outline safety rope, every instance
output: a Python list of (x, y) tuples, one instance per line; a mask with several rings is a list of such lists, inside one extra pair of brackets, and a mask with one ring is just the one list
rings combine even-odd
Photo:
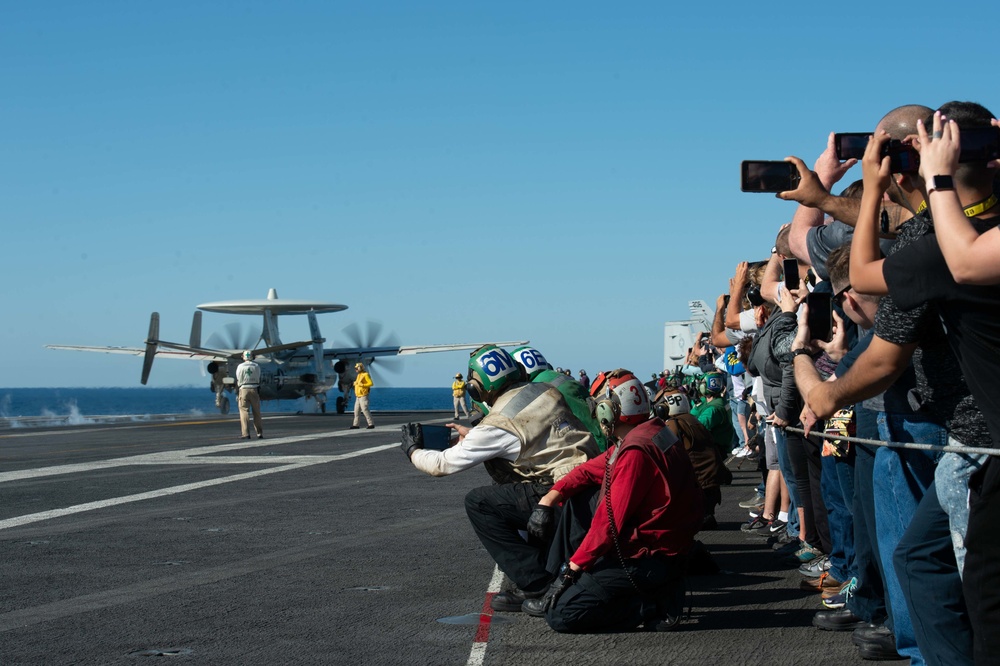
[[(948, 445), (938, 445), (908, 442), (904, 443), (881, 440), (875, 440), (814, 431), (808, 435), (831, 440), (845, 441), (860, 444), (907, 449), (968, 454), (978, 454), (995, 456), (1000, 455), (1000, 449), (992, 448)], [(806, 435), (804, 429), (793, 427), (788, 427), (784, 430)]]

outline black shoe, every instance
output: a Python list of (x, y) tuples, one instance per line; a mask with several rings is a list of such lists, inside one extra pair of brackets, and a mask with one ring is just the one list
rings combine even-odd
[(710, 514), (704, 517), (700, 530), (703, 531), (710, 531), (717, 530), (719, 526), (716, 517)]
[(862, 642), (859, 646), (859, 655), (862, 659), (871, 660), (901, 660), (907, 658), (898, 654), (894, 635), (890, 634), (871, 641)]
[(537, 598), (530, 598), (523, 601), (521, 608), (522, 612), (533, 617), (543, 618), (545, 616), (547, 608), (547, 601), (544, 596)]
[(540, 599), (544, 594), (544, 592), (539, 592), (529, 593), (514, 587), (514, 589), (499, 593), (494, 596), (490, 603), (491, 608), (496, 611), (507, 612), (520, 612), (525, 601), (531, 599)]
[(863, 627), (867, 624), (863, 619), (855, 615), (849, 609), (840, 609), (838, 610), (823, 610), (816, 613), (812, 621), (813, 626), (823, 630), (832, 631), (848, 631)]
[(852, 634), (852, 642), (859, 647), (862, 643), (870, 642), (893, 634), (885, 625), (868, 623), (855, 629)]
[(257, 437), (257, 439), (263, 439), (263, 435), (262, 434), (258, 434)]
[(375, 426), (373, 425), (369, 425), (365, 428), (368, 429), (375, 429)]
[(353, 425), (348, 428), (350, 429), (359, 429), (359, 426), (355, 425)]

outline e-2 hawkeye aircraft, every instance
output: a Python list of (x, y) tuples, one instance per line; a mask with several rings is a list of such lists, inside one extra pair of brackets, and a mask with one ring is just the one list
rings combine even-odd
[[(294, 399), (302, 397), (315, 400), (320, 411), (326, 412), (326, 392), (336, 384), (343, 394), (336, 398), (337, 413), (343, 413), (350, 398), (356, 376), (354, 366), (359, 361), (368, 366), (377, 358), (425, 353), (478, 349), (483, 343), (401, 346), (394, 344), (374, 345), (375, 340), (353, 347), (324, 348), (325, 339), (320, 335), (317, 314), (347, 310), (347, 305), (313, 301), (279, 299), (275, 289), (270, 289), (266, 299), (233, 300), (198, 305), (194, 315), (189, 343), (184, 344), (159, 340), (159, 314), (153, 311), (144, 348), (107, 346), (45, 345), (51, 349), (124, 354), (144, 356), (140, 383), (146, 385), (155, 356), (208, 362), (206, 370), (211, 376), (211, 389), (216, 393), (216, 406), (223, 415), (229, 413), (230, 399), (224, 394), (234, 392), (236, 367), (242, 362), (243, 349), (251, 349), (263, 373), (259, 390), (261, 400)], [(202, 311), (243, 315), (263, 315), (263, 324), (259, 338), (251, 344), (229, 348), (208, 348), (201, 345), (201, 327)], [(307, 315), (311, 339), (284, 344), (279, 338), (278, 315)], [(524, 345), (528, 341), (496, 342), (502, 347)]]

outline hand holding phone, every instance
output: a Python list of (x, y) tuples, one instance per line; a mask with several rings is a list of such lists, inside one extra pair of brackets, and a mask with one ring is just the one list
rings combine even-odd
[(800, 280), (798, 262), (796, 258), (787, 258), (783, 260), (783, 278), (786, 289), (791, 290), (797, 290), (800, 285)]
[(808, 308), (807, 323), (811, 339), (827, 342), (832, 338), (833, 327), (832, 310), (832, 294), (825, 292), (811, 292), (806, 297), (805, 301)]

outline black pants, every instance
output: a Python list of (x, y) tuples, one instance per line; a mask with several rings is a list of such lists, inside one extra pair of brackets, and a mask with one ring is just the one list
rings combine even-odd
[(553, 576), (545, 568), (549, 544), (529, 543), (517, 532), (525, 529), (531, 513), (537, 505), (540, 498), (548, 492), (551, 486), (538, 484), (519, 483), (487, 486), (474, 489), (467, 494), (465, 501), (467, 513), (473, 528), (483, 545), (502, 571), (523, 591), (531, 593), (545, 591)]
[(822, 497), (821, 486), (821, 445), (812, 439), (807, 439), (798, 434), (786, 431), (786, 445), (794, 473), (799, 501), (804, 513), (805, 525), (801, 527), (807, 542), (827, 553), (831, 552), (832, 548), (826, 507)]
[[(625, 568), (613, 551), (600, 559), (591, 571), (582, 573), (580, 579), (562, 594), (546, 615), (546, 620), (552, 629), (565, 633), (600, 633), (632, 630), (645, 622), (654, 623), (669, 613), (678, 614), (683, 601), (683, 577), (685, 558), (681, 556), (666, 557), (660, 556), (625, 560)], [(598, 488), (574, 496), (566, 502), (549, 555), (549, 571), (554, 574), (573, 555), (587, 533), (595, 511), (605, 509), (597, 504)]]
[(970, 478), (970, 514), (965, 544), (967, 548), (964, 570), (963, 587), (970, 619), (973, 629), (974, 655), (977, 666), (1000, 663), (1000, 566), (1000, 461), (996, 457), (990, 457), (980, 470)]
[[(932, 483), (923, 496), (911, 521), (894, 552), (893, 565), (909, 609), (915, 636), (922, 655), (928, 664), (972, 664), (973, 651), (972, 632), (962, 590), (962, 581), (959, 575), (947, 515), (938, 501), (936, 486)], [(990, 630), (996, 632), (998, 628), (994, 625)]]

